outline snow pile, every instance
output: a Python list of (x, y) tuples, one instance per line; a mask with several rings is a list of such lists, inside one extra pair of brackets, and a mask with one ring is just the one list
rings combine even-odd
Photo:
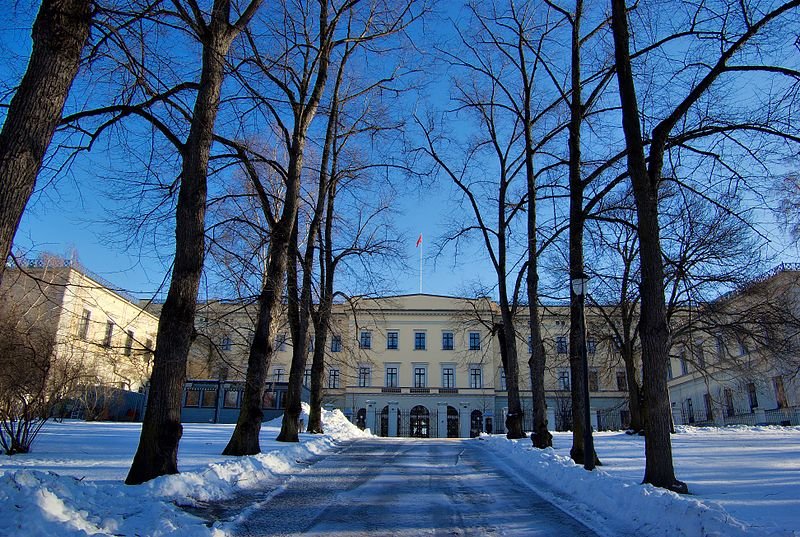
[[(161, 477), (139, 486), (127, 486), (118, 481), (106, 482), (82, 479), (50, 472), (26, 469), (6, 472), (0, 476), (0, 536), (13, 535), (40, 536), (128, 535), (167, 536), (221, 536), (223, 532), (206, 527), (202, 521), (180, 509), (176, 505), (190, 505), (229, 498), (239, 491), (275, 487), (295, 472), (302, 461), (331, 450), (340, 442), (368, 435), (353, 425), (338, 411), (323, 411), (323, 425), (326, 435), (301, 435), (301, 442), (296, 444), (265, 443), (278, 449), (250, 457), (225, 458), (218, 462), (202, 465), (195, 470), (175, 475)], [(278, 431), (264, 423), (265, 435), (274, 436)], [(3, 458), (4, 463), (27, 455)], [(307, 420), (308, 408), (305, 404), (303, 420)], [(92, 468), (83, 468), (90, 476)]]
[(601, 467), (593, 472), (587, 472), (569, 458), (558, 454), (551, 448), (543, 450), (534, 449), (528, 439), (511, 441), (502, 436), (483, 436), (479, 439), (492, 450), (502, 455), (503, 462), (530, 482), (539, 484), (535, 489), (553, 503), (583, 520), (593, 528), (608, 528), (610, 534), (627, 533), (657, 537), (677, 536), (694, 537), (698, 536), (711, 537), (767, 536), (774, 537), (796, 536), (800, 533), (789, 530), (753, 526), (736, 519), (716, 502), (681, 495), (632, 480), (610, 475)]

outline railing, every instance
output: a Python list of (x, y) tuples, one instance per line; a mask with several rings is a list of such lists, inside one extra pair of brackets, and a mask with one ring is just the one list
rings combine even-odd
[(430, 388), (416, 387), (412, 387), (414, 388), (410, 388), (410, 393), (415, 394), (425, 394), (430, 393)]
[(385, 387), (381, 388), (381, 393), (401, 393), (401, 391), (402, 391), (400, 387)]
[(457, 394), (459, 393), (459, 389), (457, 388), (439, 388), (438, 391), (439, 394)]

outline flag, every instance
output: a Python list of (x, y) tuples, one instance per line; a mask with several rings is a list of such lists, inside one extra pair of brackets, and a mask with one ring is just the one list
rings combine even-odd
[(416, 247), (419, 247), (423, 240), (423, 238), (422, 234), (420, 234), (418, 240), (416, 242)]

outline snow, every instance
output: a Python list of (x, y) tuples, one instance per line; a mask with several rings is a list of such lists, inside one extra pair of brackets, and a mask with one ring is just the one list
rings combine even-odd
[(594, 528), (607, 528), (611, 534), (633, 532), (638, 535), (663, 536), (747, 536), (800, 537), (800, 428), (766, 427), (695, 428), (682, 426), (672, 438), (674, 462), (677, 477), (689, 484), (690, 494), (683, 496), (640, 483), (644, 472), (644, 438), (620, 433), (603, 432), (595, 434), (595, 448), (603, 465), (591, 474), (568, 459), (572, 433), (554, 433), (554, 449), (534, 450), (529, 440), (509, 441), (503, 436), (482, 436), (481, 440), (500, 460), (536, 484), (551, 502), (570, 512), (576, 513)]
[[(261, 441), (263, 454), (237, 458), (220, 456), (234, 425), (186, 424), (178, 458), (182, 474), (162, 477), (140, 486), (122, 485), (138, 442), (140, 424), (67, 422), (47, 424), (30, 454), (0, 457), (0, 536), (13, 535), (66, 537), (92, 535), (202, 536), (225, 537), (225, 525), (210, 526), (179, 505), (205, 509), (209, 503), (231, 498), (240, 493), (281, 490), (311, 462), (339, 450), (344, 442), (370, 436), (349, 423), (339, 411), (324, 412), (325, 435), (302, 435), (299, 445), (274, 442), (280, 424), (277, 420), (263, 425)], [(568, 459), (571, 433), (554, 433), (554, 449), (533, 450), (529, 440), (509, 441), (502, 435), (484, 436), (477, 440), (461, 440), (484, 454), (486, 464), (502, 467), (520, 477), (553, 504), (606, 535), (694, 536), (800, 537), (800, 427), (753, 427), (703, 428), (681, 427), (672, 438), (676, 475), (688, 483), (691, 494), (683, 496), (642, 484), (644, 438), (605, 431), (595, 435), (596, 450), (604, 466), (589, 474)], [(502, 498), (502, 494), (484, 481), (480, 486), (481, 498)], [(376, 439), (370, 442), (398, 443), (397, 439)], [(338, 464), (333, 457), (326, 464)]]
[(180, 474), (161, 477), (139, 486), (127, 486), (123, 483), (138, 442), (141, 424), (72, 422), (49, 423), (35, 443), (31, 454), (0, 457), (0, 536), (12, 535), (69, 537), (90, 535), (205, 536), (221, 537), (224, 533), (217, 529), (207, 527), (203, 521), (181, 509), (178, 505), (191, 506), (228, 498), (241, 491), (275, 488), (304, 466), (304, 461), (329, 452), (342, 442), (368, 435), (349, 423), (340, 411), (323, 411), (324, 435), (301, 434), (301, 442), (287, 444), (274, 441), (280, 429), (280, 420), (264, 423), (261, 436), (262, 454), (246, 457), (227, 457), (220, 455), (233, 429), (233, 425), (185, 424), (179, 452)]

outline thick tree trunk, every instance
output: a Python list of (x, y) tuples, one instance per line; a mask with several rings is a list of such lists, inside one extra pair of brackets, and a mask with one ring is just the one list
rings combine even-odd
[(45, 154), (61, 116), (68, 93), (79, 68), (81, 53), (88, 39), (93, 13), (92, 0), (43, 0), (32, 30), (32, 52), (26, 72), (9, 106), (0, 137), (0, 282), (23, 211), (32, 193)]
[[(637, 225), (640, 244), (641, 295), (640, 338), (642, 343), (643, 387), (648, 418), (645, 439), (646, 464), (644, 482), (679, 492), (687, 492), (687, 486), (675, 477), (670, 439), (671, 413), (667, 388), (667, 375), (669, 340), (664, 291), (664, 281), (658, 218), (658, 195), (659, 177), (651, 177), (647, 170), (642, 139), (637, 98), (631, 68), (627, 14), (624, 0), (612, 0), (612, 26), (615, 48), (615, 59), (622, 115), (622, 124), (628, 151), (628, 170), (631, 178), (637, 210)], [(651, 148), (651, 159), (663, 160), (663, 138), (654, 133), (653, 142), (657, 147)]]
[(532, 352), (528, 363), (530, 372), (534, 415), (533, 426), (534, 430), (531, 435), (531, 440), (534, 447), (542, 449), (552, 446), (552, 435), (548, 429), (546, 395), (544, 384), (544, 377), (546, 362), (546, 353), (542, 337), (538, 311), (538, 276), (535, 276), (536, 282), (530, 283), (531, 276), (529, 271), (528, 295), (530, 303), (529, 307), (531, 320), (530, 324)]
[(637, 377), (637, 369), (633, 351), (629, 344), (625, 346), (629, 348), (624, 348), (622, 352), (622, 356), (625, 367), (628, 391), (630, 419), (629, 430), (635, 433), (642, 433), (646, 430), (645, 414), (643, 411), (643, 395)]
[(508, 397), (508, 411), (505, 422), (507, 433), (507, 438), (512, 439), (525, 438), (523, 422), (524, 416), (519, 394), (519, 370), (513, 320), (509, 309), (501, 306), (501, 314), (503, 318), (503, 323), (497, 327), (498, 337), (501, 347), (501, 360), (505, 371)]
[(321, 434), (324, 432), (321, 418), (322, 404), (322, 394), (324, 373), (325, 355), (325, 350), (327, 343), (327, 328), (330, 317), (330, 303), (325, 306), (329, 314), (323, 314), (322, 310), (324, 306), (320, 304), (320, 310), (318, 314), (319, 321), (315, 322), (315, 343), (311, 371), (310, 404), (309, 422), (307, 426), (307, 432), (315, 434)]
[(161, 475), (177, 473), (177, 450), (182, 433), (181, 418), (181, 401), (185, 379), (188, 352), (195, 335), (194, 324), (197, 296), (204, 260), (205, 219), (208, 163), (224, 74), (224, 65), (231, 38), (227, 30), (227, 23), (219, 20), (222, 15), (227, 22), (227, 15), (217, 13), (203, 48), (200, 84), (194, 108), (189, 135), (184, 148), (180, 188), (176, 208), (175, 255), (169, 291), (160, 316), (149, 397), (138, 448), (126, 480), (126, 484), (138, 484)]

